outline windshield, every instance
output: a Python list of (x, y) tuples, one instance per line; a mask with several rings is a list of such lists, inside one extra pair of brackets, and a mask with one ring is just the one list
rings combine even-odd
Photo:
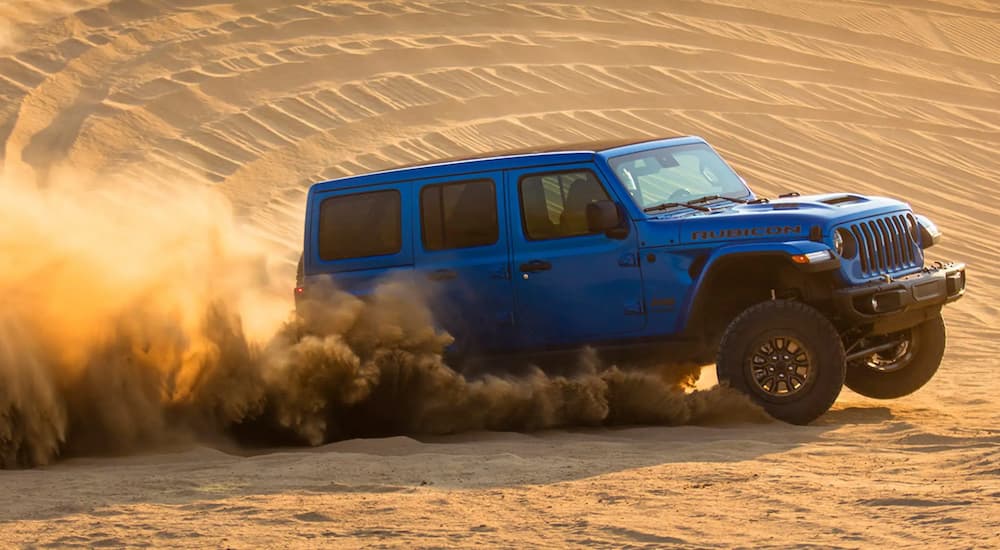
[(748, 196), (748, 190), (740, 177), (706, 144), (687, 145), (659, 148), (611, 158), (610, 165), (621, 183), (642, 210), (666, 203), (682, 203), (716, 195), (734, 198), (744, 198)]

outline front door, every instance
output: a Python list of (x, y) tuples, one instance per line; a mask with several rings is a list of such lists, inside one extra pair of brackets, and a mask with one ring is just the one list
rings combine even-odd
[(482, 353), (509, 348), (513, 329), (513, 293), (511, 278), (507, 221), (501, 171), (429, 180), (417, 183), (417, 201), (419, 212), (413, 234), (419, 236), (415, 246), (416, 275), (426, 280), (430, 296), (429, 301), (437, 323), (457, 338), (450, 351), (460, 355)]
[(586, 215), (587, 204), (600, 200), (619, 200), (588, 164), (506, 172), (511, 216), (512, 263), (514, 278), (516, 331), (520, 347), (539, 348), (583, 345), (617, 338), (641, 332), (645, 325), (641, 273), (638, 265), (636, 232), (633, 227), (623, 240), (588, 231)]

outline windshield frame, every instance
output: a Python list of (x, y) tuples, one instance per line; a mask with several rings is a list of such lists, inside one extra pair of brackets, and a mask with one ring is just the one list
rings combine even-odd
[[(755, 196), (744, 179), (734, 170), (719, 153), (707, 143), (699, 141), (667, 145), (659, 144), (639, 150), (630, 150), (615, 154), (607, 155), (605, 159), (613, 177), (638, 211), (645, 217), (656, 217), (677, 209), (689, 213), (698, 213), (693, 208), (669, 207), (645, 211), (660, 204), (673, 202), (682, 203), (693, 201), (697, 204), (707, 205), (717, 201), (724, 201), (730, 204), (737, 204), (722, 198), (716, 200), (698, 203), (697, 199), (718, 195), (741, 201), (752, 200)], [(708, 191), (685, 194), (681, 200), (671, 201), (664, 197), (660, 200), (655, 199), (647, 202), (642, 200), (641, 184), (633, 177), (634, 186), (624, 181), (619, 170), (620, 165), (628, 159), (637, 159), (654, 155), (662, 151), (674, 153), (698, 149), (710, 153), (714, 171), (722, 172), (718, 176), (721, 182), (728, 180), (729, 187), (734, 187), (732, 183), (739, 182), (739, 189), (713, 189)], [(706, 176), (707, 184), (713, 183)], [(633, 194), (632, 188), (640, 195)]]

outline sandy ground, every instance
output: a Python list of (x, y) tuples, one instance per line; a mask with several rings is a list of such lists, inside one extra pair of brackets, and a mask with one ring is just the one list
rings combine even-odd
[(947, 239), (930, 256), (969, 262), (970, 295), (947, 310), (950, 344), (940, 372), (928, 387), (905, 399), (878, 403), (846, 391), (832, 411), (811, 426), (739, 424), (729, 426), (560, 430), (530, 434), (476, 433), (445, 437), (346, 441), (317, 448), (253, 453), (194, 446), (117, 458), (73, 458), (37, 470), (0, 472), (0, 546), (140, 545), (201, 547), (428, 546), (762, 546), (986, 548), (1000, 546), (1000, 360), (1000, 208), (996, 205), (1000, 160), (1000, 4), (990, 0), (910, 0), (903, 2), (800, 0), (497, 2), (386, 0), (378, 3), (318, 1), (120, 0), (109, 2), (3, 2), (0, 11), (0, 135), (7, 177), (43, 177), (57, 165), (79, 174), (113, 173), (160, 190), (206, 185), (224, 192), (258, 237), (277, 246), (289, 271), (298, 252), (304, 194), (311, 181), (470, 151), (597, 138), (699, 134), (715, 144), (760, 192), (846, 190), (902, 197), (942, 226)]

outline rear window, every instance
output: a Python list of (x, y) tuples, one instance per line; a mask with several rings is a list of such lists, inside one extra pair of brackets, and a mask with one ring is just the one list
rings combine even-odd
[(491, 245), (497, 242), (499, 234), (495, 185), (492, 180), (478, 180), (425, 186), (421, 192), (421, 220), (424, 249), (434, 251)]
[(321, 203), (319, 227), (319, 255), (322, 260), (329, 261), (395, 254), (401, 251), (402, 240), (401, 229), (401, 202), (400, 193), (395, 190), (389, 190), (328, 198)]

